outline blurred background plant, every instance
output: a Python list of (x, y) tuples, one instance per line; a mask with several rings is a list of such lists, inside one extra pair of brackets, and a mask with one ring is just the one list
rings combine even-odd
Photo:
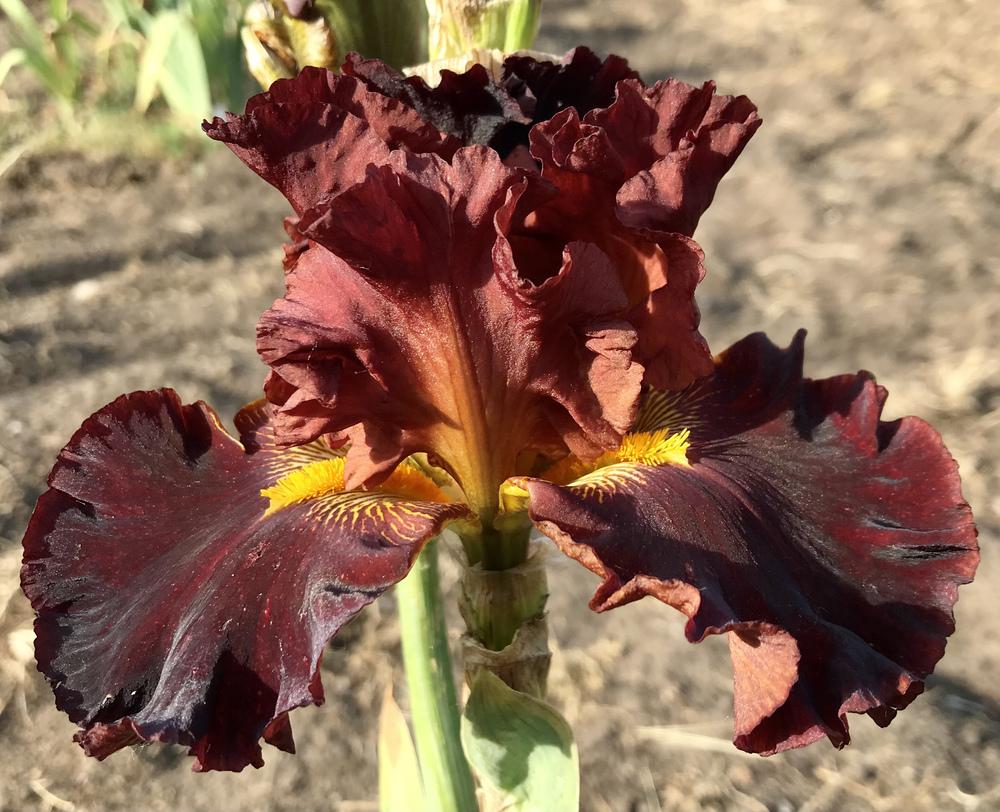
[(27, 150), (68, 140), (89, 147), (106, 141), (111, 150), (131, 146), (156, 150), (198, 133), (197, 122), (221, 109), (239, 109), (255, 87), (243, 64), (240, 24), (248, 0), (105, 0), (81, 3), (71, 11), (68, 0), (48, 0), (43, 4), (14, 0), (0, 0), (0, 9), (10, 22), (5, 31), (12, 45), (0, 55), (0, 108), (6, 120), (0, 145), (8, 149), (0, 159), (0, 172)]
[(99, 32), (87, 18), (69, 9), (68, 0), (48, 0), (45, 19), (41, 22), (37, 21), (22, 0), (0, 0), (0, 8), (12, 23), (12, 35), (16, 45), (0, 56), (0, 86), (18, 66), (23, 65), (33, 73), (61, 113), (66, 114), (78, 100), (81, 92), (84, 58), (81, 54), (80, 38), (95, 39)]
[(149, 152), (208, 149), (197, 125), (201, 119), (229, 110), (241, 110), (249, 94), (279, 78), (290, 76), (307, 64), (336, 68), (350, 51), (378, 57), (399, 68), (431, 62), (423, 74), (434, 79), (440, 66), (461, 69), (471, 58), (482, 59), (482, 53), (471, 54), (473, 43), (489, 49), (511, 50), (511, 43), (530, 41), (536, 31), (541, 0), (492, 0), (487, 3), (464, 0), (75, 0), (71, 10), (69, 0), (0, 0), (0, 9), (9, 24), (0, 26), (0, 110), (6, 125), (0, 129), (0, 175), (27, 151), (70, 142), (82, 149)]

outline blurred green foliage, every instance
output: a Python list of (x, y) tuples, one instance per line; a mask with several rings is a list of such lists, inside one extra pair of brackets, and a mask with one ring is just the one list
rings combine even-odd
[(0, 0), (0, 8), (9, 20), (14, 46), (0, 57), (0, 84), (9, 83), (19, 70), (29, 70), (49, 99), (55, 102), (65, 120), (73, 121), (85, 112), (117, 112), (130, 107), (143, 114), (161, 98), (172, 115), (185, 122), (196, 121), (221, 109), (239, 109), (253, 88), (243, 63), (240, 24), (248, 0), (102, 0), (100, 5), (95, 3), (87, 16), (69, 9), (68, 0), (48, 0), (39, 19), (33, 15), (23, 0)]
[[(125, 118), (146, 121), (151, 134), (162, 124), (194, 135), (197, 121), (225, 110), (240, 110), (255, 87), (252, 75), (266, 88), (274, 79), (293, 75), (306, 64), (336, 68), (350, 50), (382, 59), (399, 68), (423, 64), (434, 79), (440, 66), (426, 60), (465, 55), (475, 46), (511, 51), (529, 45), (537, 27), (539, 0), (312, 0), (293, 18), (283, 0), (0, 0), (0, 33), (11, 45), (0, 57), (0, 110), (20, 110), (0, 132), (0, 171), (26, 149), (59, 133), (78, 139), (86, 132), (137, 131)], [(54, 110), (58, 113), (57, 128), (46, 114)], [(154, 127), (147, 114), (162, 112)]]
[(93, 38), (98, 33), (94, 25), (81, 15), (69, 9), (68, 0), (47, 0), (46, 19), (41, 23), (36, 20), (22, 0), (0, 0), (0, 7), (12, 25), (11, 34), (16, 45), (0, 57), (0, 85), (11, 74), (14, 68), (23, 65), (32, 71), (48, 94), (63, 108), (70, 106), (78, 99), (83, 75), (83, 64), (79, 42), (80, 37)]

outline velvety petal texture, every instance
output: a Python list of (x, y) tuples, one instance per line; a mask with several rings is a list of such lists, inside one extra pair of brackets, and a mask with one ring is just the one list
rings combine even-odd
[(495, 506), (500, 482), (516, 472), (517, 455), (547, 442), (554, 433), (580, 454), (615, 446), (633, 421), (643, 369), (631, 358), (637, 335), (623, 317), (628, 301), (609, 258), (592, 244), (577, 242), (566, 245), (558, 272), (537, 284), (519, 274), (508, 237), (519, 206), (538, 192), (538, 176), (505, 166), (495, 151), (482, 146), (459, 149), (449, 162), (435, 156), (394, 151), (384, 165), (369, 167), (363, 181), (303, 213), (297, 228), (311, 243), (287, 276), (287, 295), (264, 314), (258, 328), (258, 349), (274, 373), (266, 386), (284, 442), (302, 443), (323, 435), (351, 441), (348, 485), (379, 481), (403, 457), (417, 451), (431, 452), (453, 474), (475, 508)]
[(590, 605), (600, 612), (650, 594), (687, 614), (686, 637), (696, 642), (708, 634), (728, 633), (734, 667), (735, 744), (743, 750), (769, 754), (827, 737), (838, 747), (849, 741), (846, 713), (867, 713), (884, 726), (919, 693), (954, 628), (952, 609), (959, 585), (971, 580), (978, 561), (975, 526), (960, 491), (957, 467), (934, 430), (920, 419), (879, 420), (886, 394), (867, 373), (814, 381), (802, 377), (802, 334), (784, 351), (759, 334), (744, 339), (717, 358), (714, 373), (679, 393), (648, 393), (637, 425), (618, 454), (601, 468), (561, 466), (551, 473), (565, 485), (530, 478), (519, 483), (529, 494), (532, 520), (565, 552), (604, 578)]
[(233, 440), (205, 404), (183, 405), (173, 391), (163, 390), (125, 395), (90, 417), (60, 454), (24, 538), (23, 587), (37, 613), (36, 660), (53, 687), (57, 703), (81, 729), (76, 737), (88, 754), (102, 758), (127, 745), (147, 740), (187, 745), (198, 770), (233, 770), (262, 765), (260, 738), (287, 751), (294, 749), (287, 711), (324, 700), (318, 667), (326, 642), (362, 608), (404, 577), (425, 541), (440, 531), (446, 521), (467, 515), (464, 506), (446, 503), (433, 485), (415, 471), (401, 469), (379, 491), (344, 493), (342, 458), (322, 442), (284, 452), (275, 445), (266, 404), (248, 406), (237, 419), (245, 444)]
[(391, 149), (404, 148), (417, 153), (437, 153), (449, 158), (463, 142), (428, 123), (408, 104), (376, 92), (355, 77), (308, 66), (294, 78), (275, 81), (269, 90), (250, 99), (242, 116), (229, 115), (206, 123), (202, 127), (211, 138), (225, 142), (236, 155), (287, 198), (298, 215), (321, 200), (363, 179), (367, 164), (384, 160)]
[[(621, 322), (612, 326), (582, 325), (582, 344), (569, 348), (552, 397), (566, 409), (540, 421), (534, 408), (525, 413), (540, 434), (555, 432), (576, 453), (596, 452), (613, 445), (636, 392), (634, 373), (641, 366), (646, 382), (658, 388), (678, 389), (712, 370), (710, 352), (698, 329), (700, 317), (693, 295), (705, 272), (702, 252), (689, 238), (722, 177), (760, 122), (746, 98), (717, 97), (710, 83), (699, 89), (671, 79), (647, 88), (621, 57), (600, 58), (581, 47), (557, 61), (512, 55), (496, 78), (478, 64), (462, 74), (444, 71), (438, 85), (404, 75), (379, 61), (349, 56), (341, 74), (310, 68), (249, 101), (244, 115), (213, 120), (205, 129), (287, 196), (298, 218), (289, 223), (294, 242), (285, 264), (292, 274), (315, 278), (317, 266), (337, 264), (323, 254), (304, 257), (311, 243), (362, 272), (398, 251), (414, 278), (456, 283), (453, 271), (414, 268), (419, 256), (440, 263), (443, 245), (465, 258), (477, 253), (459, 286), (485, 280), (482, 258), (495, 240), (506, 241), (513, 266), (511, 287), (526, 290), (566, 274), (567, 256), (588, 244), (587, 254), (611, 269), (619, 288), (598, 315), (598, 304), (587, 305), (588, 314)], [(287, 364), (289, 350), (301, 367), (306, 336), (299, 319), (274, 319), (274, 311), (261, 323), (262, 353), (275, 370), (266, 392), (281, 409), (286, 443), (300, 442), (322, 428), (341, 432), (354, 425), (352, 467), (364, 481), (373, 481), (415, 443), (434, 453), (442, 450), (407, 436), (415, 426), (453, 414), (437, 403), (438, 412), (352, 422), (343, 383), (350, 375), (339, 372), (319, 387), (318, 372), (293, 371)], [(501, 368), (520, 336), (516, 326), (508, 340), (481, 326), (485, 320), (497, 326), (510, 315), (504, 303), (492, 314), (468, 308), (469, 296), (459, 293), (445, 314), (437, 303), (406, 296), (377, 315), (364, 304), (348, 321), (377, 320), (402, 307), (409, 313), (408, 326), (434, 309), (434, 318), (421, 328), (427, 334), (444, 322), (477, 352), (456, 355), (461, 385), (479, 377), (479, 389), (510, 400), (497, 381), (520, 385), (521, 372)], [(371, 328), (362, 341), (355, 330), (316, 312), (313, 333), (324, 333), (317, 364), (370, 367), (355, 389), (384, 402), (386, 386), (361, 355), (378, 342)], [(395, 173), (411, 173), (428, 192), (409, 196), (405, 217), (378, 207), (400, 205), (374, 189), (372, 166), (392, 166)], [(366, 214), (351, 213), (353, 253), (346, 257), (333, 212), (344, 213), (348, 201)], [(359, 289), (353, 284), (326, 290), (325, 299), (339, 298), (342, 310)], [(405, 377), (418, 396), (441, 376), (419, 381), (420, 370), (411, 366)], [(491, 433), (507, 419), (495, 416), (509, 406), (486, 401), (481, 409), (493, 413), (485, 428)], [(509, 188), (512, 199), (499, 234), (490, 230)], [(426, 214), (450, 208), (448, 235)], [(464, 196), (481, 221), (465, 231)], [(475, 306), (492, 308), (497, 298), (484, 290)], [(534, 342), (526, 341), (525, 371), (533, 367)], [(382, 269), (383, 298), (396, 287)], [(609, 407), (596, 421), (591, 416), (593, 402)], [(459, 149), (470, 144), (483, 147), (457, 160)], [(405, 246), (405, 241), (438, 240), (431, 246)], [(396, 412), (413, 397), (392, 398)], [(290, 302), (304, 284), (290, 281)], [(623, 393), (613, 400), (607, 394), (613, 386)], [(593, 381), (605, 390), (583, 391)], [(459, 180), (459, 171), (480, 173)], [(414, 169), (421, 160), (434, 170)], [(399, 360), (411, 364), (405, 347)], [(373, 451), (362, 465), (364, 447)]]
[(557, 61), (541, 60), (532, 56), (513, 54), (505, 60), (501, 81), (503, 85), (532, 123), (543, 122), (565, 109), (573, 107), (580, 116), (594, 109), (607, 107), (614, 101), (616, 85), (622, 80), (639, 80), (639, 74), (629, 67), (627, 60), (617, 55), (611, 55), (602, 60), (591, 50), (582, 46), (574, 49)]
[(531, 120), (522, 110), (516, 98), (503, 86), (496, 82), (484, 66), (476, 64), (463, 73), (443, 70), (438, 83), (431, 87), (419, 76), (405, 76), (379, 60), (362, 58), (351, 54), (343, 67), (344, 74), (358, 78), (370, 90), (402, 103), (416, 112), (423, 120), (465, 145), (488, 145), (505, 158), (520, 144), (526, 144), (527, 130)]
[(530, 135), (531, 154), (540, 162), (542, 176), (559, 190), (546, 205), (526, 218), (524, 252), (538, 254), (538, 244), (585, 235), (611, 257), (629, 294), (631, 320), (641, 335), (637, 357), (646, 368), (646, 382), (658, 389), (677, 389), (712, 371), (709, 349), (698, 331), (700, 318), (693, 291), (704, 275), (702, 251), (689, 239), (722, 178), (761, 122), (753, 105), (744, 97), (716, 97), (711, 81), (699, 89), (670, 78), (646, 88), (638, 78), (623, 78), (615, 84), (615, 100), (584, 113), (571, 105), (533, 128)]

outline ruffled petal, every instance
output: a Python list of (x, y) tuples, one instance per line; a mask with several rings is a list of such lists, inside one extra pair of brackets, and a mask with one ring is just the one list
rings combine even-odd
[(630, 68), (626, 59), (612, 54), (603, 60), (588, 48), (581, 46), (571, 51), (558, 61), (541, 60), (527, 55), (513, 55), (505, 59), (501, 82), (533, 123), (543, 122), (571, 106), (582, 116), (593, 109), (606, 107), (613, 102), (618, 82), (627, 79), (639, 80), (638, 74)]
[[(660, 124), (649, 140), (655, 159), (649, 166), (633, 175), (617, 192), (618, 216), (630, 228), (693, 234), (702, 215), (712, 202), (716, 188), (761, 123), (755, 107), (746, 97), (713, 96), (714, 83), (706, 83), (700, 94), (683, 83), (672, 79), (659, 83), (647, 91)], [(630, 136), (625, 136), (621, 142), (629, 143)]]
[(541, 162), (543, 175), (566, 193), (586, 182), (591, 194), (616, 205), (618, 220), (631, 229), (692, 235), (699, 219), (713, 198), (716, 187), (761, 123), (753, 104), (745, 97), (714, 96), (715, 85), (709, 82), (699, 89), (671, 78), (646, 88), (639, 79), (629, 78), (617, 82), (614, 101), (584, 114), (571, 106), (534, 127), (531, 132), (531, 153)]
[(237, 770), (262, 764), (260, 738), (284, 750), (294, 750), (287, 711), (324, 700), (318, 665), (326, 642), (362, 608), (404, 577), (423, 544), (448, 521), (468, 514), (464, 506), (437, 501), (439, 490), (411, 468), (396, 475), (380, 491), (343, 493), (343, 462), (330, 446), (321, 443), (284, 452), (275, 445), (267, 407), (259, 402), (244, 410), (237, 419), (245, 445), (228, 436), (206, 404), (182, 405), (174, 392), (165, 390), (124, 395), (88, 419), (60, 455), (24, 538), (23, 588), (36, 611), (36, 660), (53, 687), (58, 706), (82, 727), (76, 738), (88, 754), (102, 758), (127, 745), (147, 740), (187, 745), (198, 770)]
[(517, 483), (529, 493), (531, 518), (565, 552), (604, 578), (590, 605), (600, 612), (650, 594), (686, 613), (689, 641), (727, 631), (734, 665), (735, 744), (743, 750), (769, 754), (828, 737), (838, 748), (849, 741), (846, 713), (867, 713), (884, 726), (921, 691), (954, 628), (953, 611), (958, 585), (971, 581), (978, 561), (976, 530), (960, 489), (956, 465), (930, 425), (914, 417), (883, 423), (879, 418), (886, 394), (867, 373), (815, 381), (802, 378), (803, 333), (784, 351), (759, 334), (744, 339), (717, 359), (715, 374), (676, 394), (649, 393), (635, 430), (605, 467), (562, 465), (549, 474), (566, 485), (531, 478)]
[(610, 256), (622, 277), (632, 308), (629, 317), (639, 335), (638, 359), (646, 367), (646, 382), (657, 389), (680, 389), (713, 369), (707, 345), (698, 330), (700, 315), (693, 295), (704, 274), (701, 250), (688, 239), (711, 201), (717, 185), (761, 122), (754, 107), (745, 97), (715, 97), (712, 82), (698, 88), (670, 79), (647, 88), (637, 77), (623, 76), (615, 83), (615, 97), (602, 106), (568, 106), (535, 126), (530, 133), (531, 154), (539, 161), (543, 177), (559, 190), (548, 203), (531, 213), (524, 224), (525, 252), (541, 253), (528, 240), (545, 243), (581, 238), (584, 234)]
[(405, 103), (371, 89), (356, 77), (309, 66), (292, 79), (277, 80), (268, 91), (250, 98), (243, 115), (215, 119), (202, 127), (211, 138), (226, 143), (239, 158), (285, 196), (299, 215), (325, 197), (362, 180), (367, 164), (384, 160), (390, 150), (402, 147), (417, 153), (438, 153), (448, 158), (462, 143), (453, 136), (436, 128)]
[(559, 272), (536, 285), (520, 274), (508, 238), (518, 204), (536, 194), (537, 176), (505, 167), (496, 153), (482, 146), (459, 149), (449, 164), (435, 157), (393, 153), (390, 163), (369, 170), (364, 181), (305, 213), (298, 227), (313, 242), (288, 275), (286, 296), (262, 317), (258, 330), (258, 350), (274, 372), (267, 394), (279, 407), (277, 422), (285, 443), (303, 443), (323, 433), (350, 440), (349, 485), (378, 481), (400, 459), (416, 451), (429, 451), (446, 464), (473, 503), (487, 510), (497, 503), (499, 483), (514, 473), (517, 454), (549, 440), (554, 426), (577, 453), (615, 446), (634, 418), (643, 369), (631, 359), (636, 332), (622, 317), (628, 303), (612, 264), (602, 252), (587, 243), (572, 243), (564, 249)]
[(532, 153), (542, 161), (544, 179), (555, 185), (559, 192), (538, 205), (515, 230), (518, 260), (525, 268), (534, 265), (533, 278), (542, 278), (555, 269), (558, 248), (567, 241), (586, 238), (610, 257), (629, 299), (628, 321), (635, 326), (639, 340), (636, 357), (646, 370), (646, 383), (661, 389), (679, 389), (712, 371), (711, 356), (706, 342), (699, 332), (700, 314), (693, 294), (705, 275), (704, 254), (693, 240), (680, 234), (626, 227), (616, 212), (615, 195), (628, 170), (629, 157), (616, 151), (605, 129), (582, 121), (573, 108), (532, 129)]
[(539, 60), (532, 56), (514, 55), (505, 59), (500, 78), (495, 80), (483, 65), (475, 65), (461, 74), (444, 69), (437, 84), (430, 86), (419, 76), (406, 76), (379, 60), (350, 55), (343, 68), (344, 72), (363, 81), (369, 89), (406, 104), (438, 129), (459, 139), (466, 145), (482, 144), (491, 147), (503, 158), (516, 162), (521, 156), (519, 148), (527, 147), (530, 127), (571, 106), (581, 114), (613, 103), (617, 81), (639, 78), (623, 58), (612, 55), (602, 60), (586, 47), (578, 47), (558, 61)]
[(438, 83), (431, 87), (420, 76), (407, 76), (379, 60), (367, 59), (352, 53), (343, 67), (345, 73), (358, 78), (371, 90), (406, 105), (439, 130), (452, 136), (465, 145), (488, 145), (506, 158), (517, 145), (527, 144), (527, 133), (531, 120), (523, 112), (517, 101), (502, 84), (497, 83), (483, 65), (475, 64), (462, 74), (443, 69)]
[[(523, 204), (508, 233), (522, 278), (539, 283), (561, 271), (565, 248), (576, 241), (595, 244), (611, 261), (629, 300), (624, 317), (638, 333), (634, 357), (646, 369), (646, 383), (660, 389), (679, 389), (711, 371), (711, 357), (699, 329), (700, 316), (693, 293), (705, 273), (700, 249), (688, 239), (720, 180), (760, 122), (753, 105), (743, 97), (716, 97), (711, 82), (698, 89), (672, 79), (647, 88), (623, 59), (611, 56), (603, 60), (583, 47), (554, 62), (516, 55), (506, 60), (499, 78), (477, 64), (462, 74), (443, 71), (440, 83), (432, 87), (419, 77), (407, 77), (381, 61), (349, 56), (340, 75), (312, 67), (249, 101), (244, 114), (204, 125), (210, 136), (225, 142), (247, 164), (286, 195), (298, 215), (325, 206), (332, 197), (365, 180), (368, 166), (387, 164), (394, 149), (413, 155), (435, 154), (450, 162), (460, 145), (485, 145), (506, 164), (543, 177), (549, 192)], [(299, 231), (296, 220), (285, 264), (287, 270), (301, 257), (309, 236)], [(301, 395), (282, 412), (313, 416), (315, 403)]]

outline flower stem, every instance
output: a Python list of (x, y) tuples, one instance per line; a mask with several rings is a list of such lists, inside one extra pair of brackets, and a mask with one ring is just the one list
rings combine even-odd
[(471, 686), (478, 672), (484, 668), (491, 671), (508, 685), (518, 691), (544, 699), (550, 660), (545, 610), (548, 594), (544, 555), (541, 547), (529, 545), (526, 537), (523, 544), (511, 545), (511, 549), (525, 549), (520, 562), (505, 569), (489, 569), (486, 561), (464, 568), (460, 584), (459, 607), (467, 628), (467, 633), (463, 638), (463, 657), (466, 682)]
[(439, 581), (437, 539), (426, 545), (410, 573), (397, 587), (397, 592), (404, 662), (409, 691), (411, 714), (425, 791), (425, 812), (472, 812), (478, 808), (472, 776), (461, 747), (459, 714)]

